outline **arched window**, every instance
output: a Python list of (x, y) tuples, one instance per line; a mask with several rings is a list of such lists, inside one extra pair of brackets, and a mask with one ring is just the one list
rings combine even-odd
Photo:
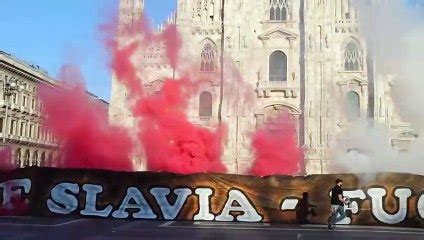
[(281, 51), (275, 51), (270, 55), (269, 62), (269, 80), (272, 81), (287, 81), (287, 56)]
[(47, 163), (49, 167), (53, 167), (53, 153), (50, 153), (48, 157)]
[(270, 20), (273, 21), (281, 21), (288, 20), (288, 12), (289, 6), (288, 1), (290, 0), (270, 0), (270, 11), (269, 9), (270, 15)]
[(205, 91), (201, 93), (199, 99), (199, 116), (202, 117), (212, 117), (212, 94), (209, 92)]
[(201, 62), (200, 71), (203, 72), (212, 72), (216, 70), (216, 51), (212, 42), (207, 42), (204, 46), (201, 53)]
[(362, 51), (359, 47), (355, 42), (351, 41), (346, 46), (344, 50), (344, 70), (347, 71), (359, 71), (363, 70), (363, 56)]
[(41, 155), (40, 164), (41, 167), (46, 167), (47, 166), (46, 162), (46, 158), (45, 153), (44, 151)]
[(29, 167), (30, 165), (30, 152), (28, 148), (25, 152), (24, 159), (24, 167)]
[(32, 164), (34, 166), (39, 166), (38, 157), (38, 151), (35, 151), (33, 155)]
[(16, 167), (20, 167), (21, 165), (21, 150), (19, 147), (15, 152), (15, 163)]
[(347, 119), (350, 121), (355, 120), (360, 117), (360, 99), (359, 94), (353, 91), (351, 91), (346, 94), (346, 105)]

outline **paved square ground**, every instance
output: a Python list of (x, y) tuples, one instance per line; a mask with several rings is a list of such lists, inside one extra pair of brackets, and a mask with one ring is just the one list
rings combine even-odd
[(209, 239), (225, 240), (229, 239), (256, 240), (270, 240), (275, 239), (302, 240), (323, 239), (328, 240), (385, 239), (401, 240), (424, 239), (424, 229), (411, 229), (380, 227), (342, 226), (338, 226), (335, 231), (327, 231), (326, 226), (312, 225), (289, 225), (258, 223), (237, 223), (205, 222), (143, 221), (139, 220), (135, 221), (104, 219), (74, 219), (18, 217), (0, 217), (0, 240), (6, 239), (11, 240), (18, 239), (31, 240), (40, 239), (44, 240), (53, 239), (92, 240), (153, 239), (200, 239), (204, 240)]

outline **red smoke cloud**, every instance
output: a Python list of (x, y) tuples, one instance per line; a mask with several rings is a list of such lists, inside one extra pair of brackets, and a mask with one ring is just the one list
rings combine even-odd
[(278, 174), (283, 175), (298, 175), (301, 167), (301, 163), (303, 160), (303, 154), (296, 140), (296, 135), (294, 122), (289, 113), (282, 113), (281, 116), (269, 123), (263, 128), (254, 133), (252, 137), (252, 144), (255, 154), (255, 159), (249, 173), (254, 175), (263, 176)]
[(135, 111), (136, 115), (141, 117), (139, 124), (141, 130), (139, 137), (144, 145), (147, 159), (147, 168), (152, 171), (166, 171), (186, 174), (200, 172), (225, 172), (225, 167), (220, 160), (220, 130), (212, 131), (202, 127), (196, 126), (188, 121), (184, 111), (187, 107), (187, 98), (184, 94), (185, 86), (188, 82), (183, 79), (175, 81), (171, 80), (167, 80), (162, 88), (160, 93), (154, 96), (144, 98), (136, 104)]
[(96, 102), (92, 101), (84, 89), (82, 82), (82, 76), (79, 70), (73, 66), (64, 66), (61, 71), (60, 78), (62, 81), (60, 86), (61, 90), (51, 88), (46, 86), (39, 88), (39, 97), (43, 104), (43, 114), (47, 117), (44, 123), (44, 127), (51, 130), (58, 139), (60, 143), (62, 157), (62, 161), (55, 161), (58, 167), (71, 168), (90, 168), (105, 169), (123, 171), (130, 171), (134, 170), (133, 164), (130, 158), (132, 151), (132, 141), (124, 129), (108, 124), (107, 112)]
[[(139, 142), (144, 148), (147, 164), (147, 169), (153, 171), (165, 171), (186, 174), (200, 172), (226, 172), (225, 167), (220, 160), (221, 152), (221, 144), (220, 137), (223, 132), (220, 128), (214, 131), (195, 125), (188, 120), (186, 113), (188, 106), (188, 101), (197, 91), (201, 80), (194, 80), (188, 77), (177, 79), (165, 79), (164, 83), (159, 94), (152, 95), (145, 92), (141, 86), (142, 78), (148, 78), (134, 62), (147, 48), (151, 43), (164, 43), (168, 64), (172, 67), (178, 67), (178, 57), (181, 44), (179, 35), (175, 26), (170, 24), (162, 33), (156, 35), (148, 28), (145, 19), (139, 19), (136, 25), (128, 26), (123, 26), (117, 31), (115, 36), (109, 36), (106, 45), (112, 55), (111, 68), (119, 80), (129, 91), (129, 98), (135, 103), (132, 107), (133, 112), (138, 121), (139, 132), (138, 137)], [(105, 29), (118, 29), (112, 26)]]
[(159, 35), (159, 39), (163, 41), (165, 45), (166, 56), (171, 67), (175, 68), (176, 67), (178, 63), (178, 57), (180, 48), (181, 50), (182, 44), (181, 38), (178, 33), (176, 25), (170, 25)]

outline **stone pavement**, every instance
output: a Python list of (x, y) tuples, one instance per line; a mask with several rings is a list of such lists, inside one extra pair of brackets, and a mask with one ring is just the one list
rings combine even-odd
[(142, 221), (140, 220), (134, 221), (103, 219), (74, 219), (19, 217), (0, 217), (0, 239), (15, 240), (31, 240), (40, 239), (44, 240), (55, 239), (89, 240), (156, 239), (215, 239), (224, 240), (228, 239), (259, 240), (285, 239), (294, 240), (301, 240), (322, 239), (331, 240), (376, 239), (401, 240), (424, 239), (424, 229), (413, 229), (384, 227), (340, 226), (334, 231), (328, 231), (324, 225), (289, 225), (258, 223), (239, 223), (205, 222)]

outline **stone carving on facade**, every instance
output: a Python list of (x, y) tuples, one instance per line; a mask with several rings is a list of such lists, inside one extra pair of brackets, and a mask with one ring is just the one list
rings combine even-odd
[(331, 133), (327, 133), (326, 145), (328, 149), (329, 148), (331, 147), (331, 144), (333, 140), (333, 138)]
[(226, 47), (229, 49), (231, 49), (233, 44), (232, 45), (232, 40), (230, 36), (227, 36), (226, 39), (226, 44), (227, 42)]
[(156, 43), (151, 43), (142, 54), (142, 58), (141, 63), (146, 66), (151, 66), (162, 67), (167, 64), (167, 61), (165, 55), (165, 47), (163, 42), (154, 42)]
[(243, 148), (242, 150), (248, 154), (249, 155), (253, 154), (252, 153), (251, 142), (251, 138), (249, 137), (249, 133), (245, 132), (242, 135), (241, 140), (241, 144)]
[(310, 131), (308, 135), (309, 143), (309, 148), (313, 148), (314, 144), (313, 143), (313, 133), (311, 132)]
[[(249, 138), (247, 133), (244, 133), (242, 139), (242, 146), (246, 148), (247, 148), (250, 146), (250, 142), (251, 144), (250, 138)], [(250, 153), (250, 148), (248, 149), (249, 151)]]
[(309, 34), (308, 40), (309, 44), (309, 49), (311, 49), (312, 51), (313, 47), (313, 41), (312, 34)]
[(309, 106), (308, 117), (313, 118), (314, 116), (314, 109), (313, 105), (314, 106), (312, 101), (309, 101), (309, 105), (308, 108)]
[(144, 84), (145, 88), (149, 91), (148, 92), (152, 93), (159, 92), (161, 89), (163, 85), (163, 83), (164, 81), (160, 79), (157, 79), (148, 83)]
[(265, 123), (265, 114), (255, 114), (256, 122), (256, 127), (257, 129), (262, 127)]
[(331, 47), (330, 46), (329, 43), (329, 39), (328, 34), (326, 34), (324, 40), (326, 49), (327, 48)]
[(282, 114), (285, 109), (280, 105), (273, 105), (269, 107), (267, 113), (268, 111), (268, 117), (271, 118), (277, 118)]
[(327, 99), (326, 104), (326, 108), (325, 113), (326, 111), (325, 115), (328, 119), (331, 115), (330, 110), (330, 103)]
[(383, 107), (383, 101), (381, 97), (379, 99), (379, 109), (378, 107), (379, 111), (379, 116), (382, 117), (384, 116)]
[(202, 9), (202, 0), (197, 0), (195, 4), (193, 4), (192, 17), (193, 20), (199, 20), (201, 19)]

